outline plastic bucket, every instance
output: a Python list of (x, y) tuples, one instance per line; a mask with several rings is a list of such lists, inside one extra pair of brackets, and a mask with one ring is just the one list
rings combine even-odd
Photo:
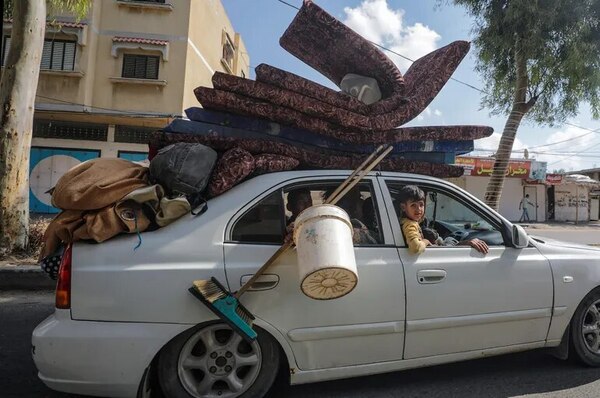
[(347, 294), (355, 288), (358, 282), (358, 277), (352, 237), (353, 233), (353, 228), (348, 215), (344, 210), (336, 206), (324, 204), (310, 207), (299, 214), (294, 225), (294, 242), (297, 248), (298, 260), (298, 266), (301, 284), (301, 289), (305, 295), (314, 299), (326, 300), (341, 297)]

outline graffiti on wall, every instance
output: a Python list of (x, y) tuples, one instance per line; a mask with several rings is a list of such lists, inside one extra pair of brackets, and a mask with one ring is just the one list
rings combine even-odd
[[(567, 191), (560, 191), (556, 190), (555, 193), (555, 207), (571, 207), (588, 208), (588, 200), (587, 196), (585, 192), (579, 193), (579, 200), (574, 193)], [(576, 205), (579, 201), (579, 206)]]

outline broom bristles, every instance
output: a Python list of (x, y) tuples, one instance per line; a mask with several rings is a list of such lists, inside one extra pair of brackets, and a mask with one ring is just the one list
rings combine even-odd
[(225, 288), (214, 276), (211, 280), (199, 280), (193, 281), (193, 285), (188, 289), (191, 293), (205, 304), (211, 311), (228, 324), (243, 337), (251, 343), (256, 337), (256, 332), (252, 330), (253, 320), (256, 318), (229, 292)]

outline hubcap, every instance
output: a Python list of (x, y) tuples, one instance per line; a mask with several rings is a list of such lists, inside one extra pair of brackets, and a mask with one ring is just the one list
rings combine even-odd
[(582, 327), (582, 331), (583, 339), (588, 350), (593, 353), (600, 355), (600, 309), (599, 311), (600, 304), (600, 300), (596, 300), (587, 310), (583, 318)]
[(260, 370), (262, 358), (260, 348), (256, 340), (251, 344), (247, 343), (242, 337), (226, 325), (222, 324), (212, 324), (198, 331), (187, 341), (180, 352), (178, 364), (178, 372), (181, 383), (189, 394), (198, 398), (234, 398), (239, 396), (249, 389), (256, 379)]

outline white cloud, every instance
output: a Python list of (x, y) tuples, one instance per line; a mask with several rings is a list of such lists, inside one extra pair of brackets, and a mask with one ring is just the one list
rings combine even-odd
[[(386, 47), (411, 59), (415, 60), (437, 48), (437, 42), (442, 38), (439, 34), (422, 23), (418, 23), (408, 26), (404, 23), (404, 9), (391, 9), (386, 0), (363, 0), (361, 4), (355, 8), (345, 7), (346, 18), (342, 22), (367, 39)], [(386, 55), (396, 63), (403, 73), (412, 62), (386, 51)]]
[[(501, 137), (501, 133), (494, 132), (491, 136), (481, 139), (475, 141), (475, 151), (471, 154), (478, 156), (491, 156), (498, 148), (500, 141)], [(526, 146), (516, 137), (513, 146), (513, 150), (511, 154), (511, 158), (523, 158), (523, 150)]]
[(422, 113), (417, 116), (416, 120), (422, 121), (423, 120), (431, 118), (432, 116), (437, 117), (442, 117), (442, 112), (438, 109), (434, 109), (433, 111), (430, 107), (426, 107)]

